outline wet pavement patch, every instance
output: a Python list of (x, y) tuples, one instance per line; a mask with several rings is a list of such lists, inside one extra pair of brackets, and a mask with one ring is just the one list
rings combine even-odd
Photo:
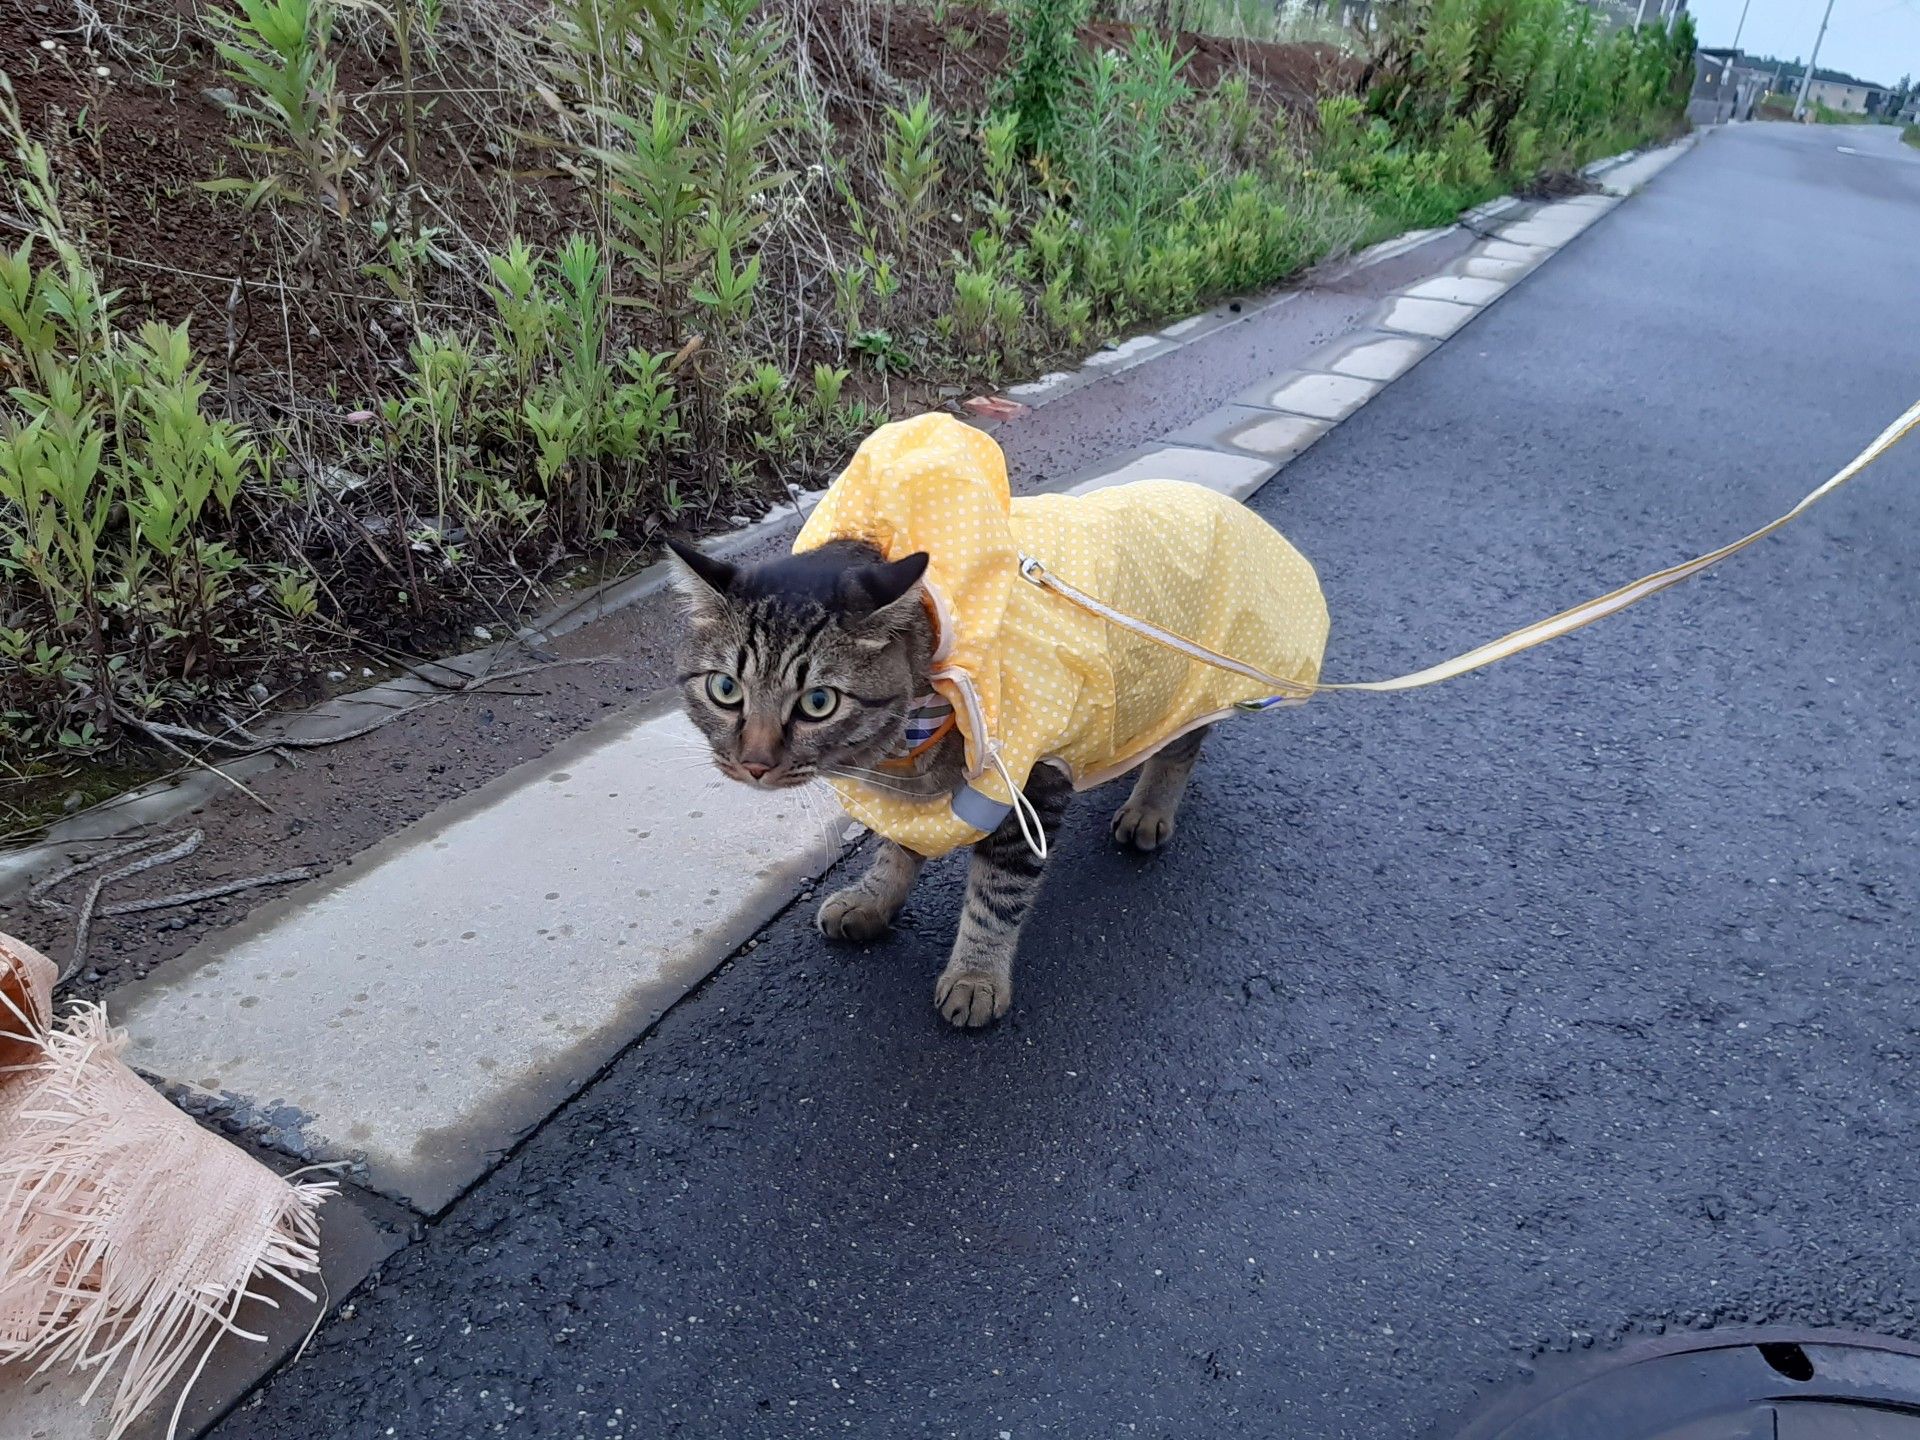
[(1776, 1328), (1734, 1332), (1703, 1332), (1571, 1357), (1498, 1394), (1464, 1421), (1435, 1432), (1434, 1440), (1920, 1440), (1920, 1347), (1900, 1339), (1838, 1331)]

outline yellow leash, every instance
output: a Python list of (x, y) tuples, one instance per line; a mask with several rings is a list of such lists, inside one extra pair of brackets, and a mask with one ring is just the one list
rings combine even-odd
[(1110, 622), (1209, 665), (1247, 676), (1273, 688), (1274, 700), (1248, 702), (1243, 708), (1260, 709), (1276, 703), (1298, 703), (1321, 691), (1402, 692), (1452, 679), (1590, 625), (1693, 576), (1779, 530), (1879, 459), (1920, 425), (1920, 402), (1916, 402), (1846, 465), (1780, 517), (1744, 537), (1698, 557), (1639, 578), (1598, 597), (1521, 628), (1457, 656), (1405, 675), (1375, 681), (1303, 683), (1274, 677), (1247, 663), (1219, 654), (1164, 629), (1113, 609), (1055, 576), (1039, 560), (1022, 556), (1020, 568), (1023, 578)]

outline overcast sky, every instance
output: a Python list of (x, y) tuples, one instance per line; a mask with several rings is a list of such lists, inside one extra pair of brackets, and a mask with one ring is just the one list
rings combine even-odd
[[(1819, 63), (1882, 85), (1895, 85), (1903, 74), (1920, 75), (1920, 0), (1833, 0), (1832, 18), (1820, 50)], [(1750, 0), (1744, 28), (1739, 31), (1739, 48), (1749, 53), (1770, 54), (1786, 60), (1809, 57), (1826, 0)], [(1741, 16), (1742, 0), (1689, 0), (1702, 46), (1723, 47), (1732, 45)]]

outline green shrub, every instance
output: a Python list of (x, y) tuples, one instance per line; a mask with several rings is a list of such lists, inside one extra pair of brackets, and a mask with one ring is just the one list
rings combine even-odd
[(1463, 117), (1450, 125), (1438, 149), (1416, 149), (1397, 143), (1391, 124), (1377, 116), (1367, 116), (1362, 101), (1347, 97), (1321, 102), (1318, 164), (1377, 212), (1376, 233), (1449, 223), (1463, 210), (1496, 192), (1492, 161), (1476, 125)]
[[(113, 738), (120, 727), (179, 698), (208, 694), (243, 649), (282, 622), (304, 618), (247, 604), (236, 512), (244, 488), (266, 486), (270, 461), (243, 427), (212, 414), (187, 328), (148, 323), (129, 336), (115, 325), (115, 301), (68, 238), (46, 152), (22, 133), (9, 91), (0, 111), (16, 141), (21, 199), (35, 226), (16, 250), (0, 253), (0, 325), (15, 381), (0, 412), (0, 565), (9, 603), (0, 626), (0, 743), (33, 751), (88, 750)], [(297, 584), (279, 589), (299, 602)]]
[[(1015, 246), (1006, 226), (996, 224), (1013, 276), (999, 276), (1001, 322), (992, 328), (995, 354), (1002, 359), (1019, 348), (1015, 329), (1038, 344), (1079, 344), (1087, 333), (1180, 314), (1215, 296), (1272, 282), (1359, 238), (1366, 224), (1359, 210), (1300, 165), (1282, 115), (1258, 115), (1245, 82), (1234, 76), (1208, 93), (1197, 92), (1187, 78), (1188, 55), (1163, 36), (1142, 29), (1124, 50), (1082, 54), (1057, 101), (1058, 134), (1037, 160), (1043, 198), (1052, 203)], [(1014, 327), (1009, 296), (1037, 281), (1042, 293), (1022, 326)], [(1004, 188), (995, 182), (995, 197), (981, 207), (991, 216), (1005, 213)], [(983, 298), (976, 292), (965, 297), (963, 322), (977, 316)], [(983, 261), (976, 237), (975, 268), (998, 272)], [(996, 170), (989, 145), (988, 175)]]
[(758, 272), (752, 257), (756, 235), (767, 220), (766, 198), (787, 178), (773, 159), (771, 141), (792, 120), (781, 104), (775, 31), (754, 0), (677, 4), (672, 0), (573, 0), (560, 10), (561, 72), (586, 96), (595, 131), (581, 147), (581, 158), (600, 167), (615, 247), (631, 264), (638, 287), (677, 344), (699, 315), (714, 321), (724, 362), (733, 368), (724, 348), (751, 303)]
[(242, 147), (267, 161), (267, 171), (258, 181), (226, 180), (208, 182), (208, 188), (245, 192), (253, 204), (269, 196), (304, 201), (343, 216), (351, 209), (346, 178), (359, 162), (354, 148), (342, 128), (342, 101), (337, 88), (337, 68), (329, 53), (335, 15), (332, 0), (236, 0), (236, 9), (211, 11), (217, 37), (216, 50), (240, 96), (233, 113), (254, 123), (259, 138), (244, 141)]
[(937, 201), (936, 190), (945, 172), (938, 159), (941, 117), (924, 94), (906, 110), (889, 107), (881, 173), (886, 185), (882, 197), (894, 223), (895, 244), (904, 250), (922, 235)]
[(1478, 167), (1466, 163), (1465, 140), (1454, 140), (1460, 121), (1470, 122), (1497, 175), (1524, 174), (1539, 165), (1570, 167), (1603, 153), (1655, 139), (1681, 125), (1695, 49), (1691, 18), (1683, 15), (1671, 34), (1660, 24), (1605, 33), (1592, 9), (1573, 0), (1403, 0), (1387, 11), (1375, 60), (1376, 79), (1367, 99), (1369, 112), (1387, 122), (1394, 145), (1414, 151), (1447, 150), (1449, 180), (1465, 185)]
[(1814, 103), (1814, 118), (1817, 123), (1833, 125), (1837, 124), (1854, 125), (1874, 123), (1874, 117), (1862, 114), (1837, 110), (1817, 100)]
[(1017, 119), (1018, 136), (1029, 154), (1049, 149), (1061, 135), (1061, 110), (1081, 60), (1076, 31), (1083, 18), (1085, 0), (1012, 0), (1011, 13), (1014, 33), (1002, 103)]
[(573, 235), (551, 258), (542, 259), (520, 240), (488, 259), (495, 313), (490, 345), (480, 349), (453, 333), (424, 333), (411, 351), (412, 388), (385, 406), (380, 452), (384, 464), (412, 467), (434, 475), (440, 510), (468, 534), (469, 542), (510, 557), (543, 520), (568, 544), (587, 546), (618, 537), (633, 518), (652, 509), (658, 463), (686, 440), (679, 395), (670, 372), (671, 356), (633, 348), (614, 359), (609, 337), (613, 322), (608, 261), (593, 238)]

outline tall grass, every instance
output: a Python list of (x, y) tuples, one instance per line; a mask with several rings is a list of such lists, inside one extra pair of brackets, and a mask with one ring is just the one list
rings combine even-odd
[(1368, 111), (1385, 122), (1394, 143), (1418, 152), (1464, 151), (1474, 142), (1484, 147), (1495, 174), (1527, 174), (1543, 166), (1566, 167), (1669, 133), (1680, 124), (1690, 83), (1695, 42), (1691, 17), (1683, 15), (1670, 34), (1661, 24), (1607, 32), (1589, 7), (1569, 0), (1403, 0), (1385, 11)]

